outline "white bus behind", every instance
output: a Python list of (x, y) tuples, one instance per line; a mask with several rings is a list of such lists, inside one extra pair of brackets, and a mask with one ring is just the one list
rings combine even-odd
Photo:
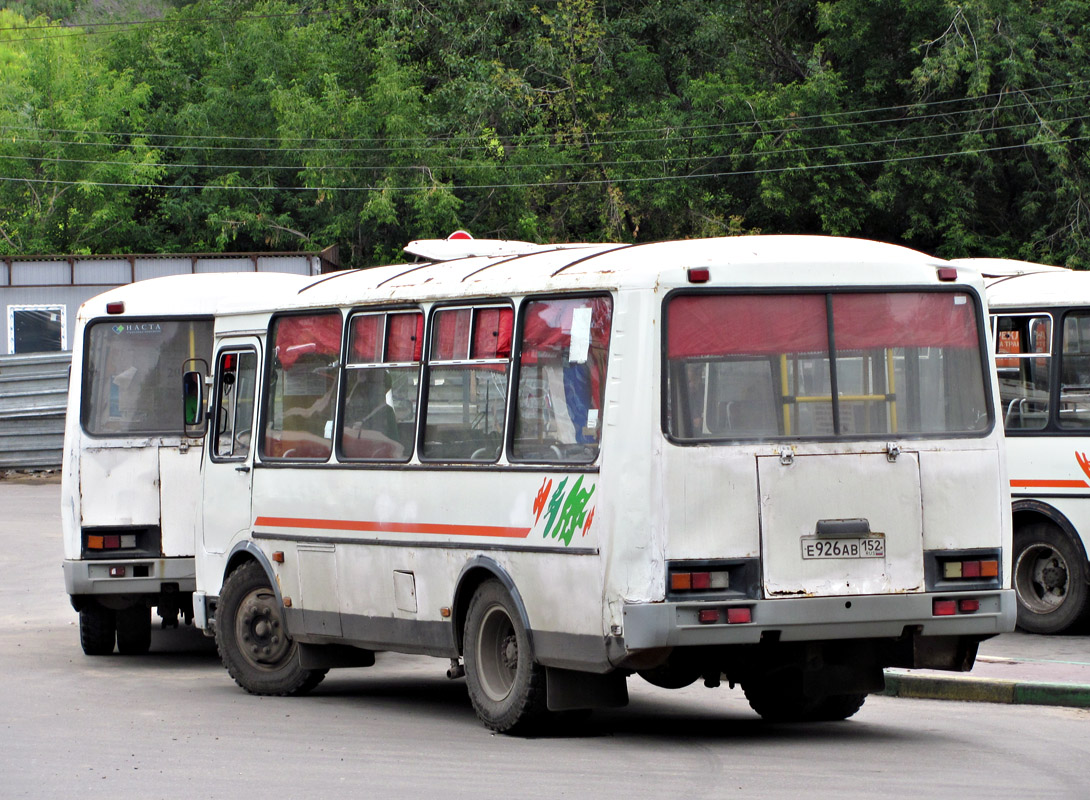
[(63, 569), (67, 593), (79, 614), (81, 646), (89, 656), (113, 653), (136, 654), (148, 651), (151, 635), (151, 608), (157, 607), (164, 625), (176, 625), (179, 614), (191, 622), (194, 581), (194, 497), (197, 491), (204, 430), (183, 428), (181, 376), (188, 369), (204, 369), (211, 362), (213, 313), (225, 305), (238, 305), (252, 296), (302, 286), (313, 278), (279, 273), (218, 273), (164, 277), (136, 282), (93, 297), (80, 307), (75, 328), (62, 469)]
[(979, 274), (903, 248), (848, 238), (746, 237), (627, 246), (609, 245), (368, 269), (268, 299), (268, 311), (216, 316), (214, 381), (200, 502), (195, 619), (215, 633), (222, 660), (238, 684), (256, 694), (299, 694), (316, 686), (329, 667), (370, 665), (380, 650), (451, 658), (451, 676), (465, 675), (474, 709), (486, 725), (501, 732), (527, 729), (553, 710), (623, 705), (633, 672), (660, 686), (740, 684), (754, 709), (769, 719), (843, 719), (882, 685), (885, 666), (971, 669), (979, 641), (1014, 628), (1015, 600), (1010, 585), (1010, 503)]
[(992, 317), (1002, 417), (1006, 428), (1014, 527), (1013, 583), (1018, 597), (1018, 626), (1032, 633), (1058, 633), (1075, 627), (1090, 615), (1090, 566), (1086, 557), (1090, 540), (1090, 274), (1030, 263), (988, 259), (969, 259), (957, 262), (976, 267), (986, 276), (988, 301)]

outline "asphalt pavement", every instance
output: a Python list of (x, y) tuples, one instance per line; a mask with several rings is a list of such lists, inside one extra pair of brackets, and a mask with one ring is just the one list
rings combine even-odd
[(1046, 636), (1016, 632), (997, 636), (982, 643), (973, 670), (967, 673), (895, 669), (886, 670), (886, 696), (898, 697), (1090, 708), (1090, 635), (1060, 635)]

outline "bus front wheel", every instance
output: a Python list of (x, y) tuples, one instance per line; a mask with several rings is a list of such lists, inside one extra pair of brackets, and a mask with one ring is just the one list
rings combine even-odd
[(1062, 632), (1078, 623), (1087, 613), (1087, 561), (1076, 545), (1057, 526), (1047, 523), (1037, 523), (1019, 528), (1014, 535), (1014, 556), (1013, 579), (1018, 601), (1017, 625), (1029, 633), (1050, 634)]
[(546, 682), (545, 669), (533, 661), (528, 632), (509, 594), (498, 580), (488, 580), (480, 585), (473, 596), (467, 611), (464, 656), (468, 692), (475, 711), (484, 724), (497, 732), (512, 733), (525, 732), (546, 716)]
[(79, 610), (79, 625), (81, 646), (86, 655), (96, 656), (112, 654), (114, 650), (115, 636), (115, 612), (97, 604), (97, 602), (90, 602)]
[(286, 633), (282, 607), (263, 568), (257, 562), (249, 561), (233, 571), (223, 583), (216, 615), (216, 642), (221, 661), (238, 685), (254, 695), (301, 695), (319, 685), (327, 670), (304, 669), (300, 664), (298, 646)]

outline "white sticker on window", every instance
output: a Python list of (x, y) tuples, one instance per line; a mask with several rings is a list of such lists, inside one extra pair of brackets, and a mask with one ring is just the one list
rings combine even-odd
[(599, 411), (598, 409), (588, 409), (586, 428), (589, 430), (593, 430), (597, 428)]
[(569, 363), (578, 364), (585, 363), (588, 357), (592, 316), (592, 309), (587, 307), (573, 309), (569, 353)]
[(332, 438), (333, 424), (333, 420), (328, 420), (325, 422), (324, 433), (324, 438), (328, 440)]
[(962, 295), (955, 295), (954, 300), (954, 305), (963, 305), (967, 302), (967, 298)]

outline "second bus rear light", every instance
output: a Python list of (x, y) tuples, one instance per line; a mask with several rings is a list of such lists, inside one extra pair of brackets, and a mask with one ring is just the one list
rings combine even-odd
[(725, 590), (729, 588), (729, 573), (725, 571), (696, 571), (692, 572), (671, 572), (670, 577), (670, 591), (710, 591)]

